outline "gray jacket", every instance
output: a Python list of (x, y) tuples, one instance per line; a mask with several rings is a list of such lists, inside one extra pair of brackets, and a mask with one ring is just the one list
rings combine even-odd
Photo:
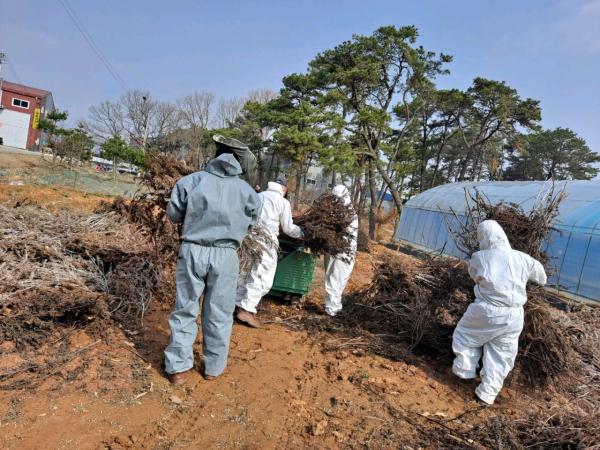
[(231, 154), (223, 154), (208, 163), (205, 171), (193, 173), (178, 181), (172, 193), (167, 209), (167, 217), (174, 223), (183, 223), (182, 240), (209, 247), (221, 247), (238, 248), (249, 230), (256, 222), (260, 203), (258, 196), (250, 186), (238, 177), (242, 172), (240, 165)]

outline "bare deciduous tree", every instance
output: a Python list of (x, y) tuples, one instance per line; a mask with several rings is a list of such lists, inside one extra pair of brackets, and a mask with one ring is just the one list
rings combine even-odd
[(213, 120), (213, 107), (215, 100), (215, 96), (213, 93), (204, 91), (200, 92), (196, 92), (177, 99), (177, 105), (179, 109), (179, 117), (181, 125), (184, 128), (181, 130), (183, 137), (188, 143), (191, 149), (198, 153), (198, 164), (201, 168), (207, 157), (207, 152), (203, 150), (202, 145), (205, 134), (210, 125)]
[(175, 104), (168, 102), (158, 102), (156, 106), (156, 113), (153, 119), (153, 125), (152, 127), (155, 137), (163, 136), (172, 132), (180, 125), (180, 117), (179, 112)]
[(152, 136), (156, 134), (152, 128), (154, 124), (152, 119), (156, 116), (158, 105), (158, 101), (151, 98), (149, 91), (134, 90), (129, 90), (120, 96), (119, 100), (124, 110), (125, 121), (129, 131), (137, 137), (144, 137), (146, 124), (148, 124), (147, 136)]
[(96, 135), (100, 137), (108, 137), (121, 134), (125, 128), (124, 119), (123, 108), (121, 104), (117, 102), (112, 102), (107, 100), (107, 101), (102, 102), (97, 106), (91, 106), (89, 109), (89, 119), (86, 123), (87, 128)]
[(247, 96), (247, 101), (256, 103), (265, 104), (279, 96), (278, 92), (268, 88), (262, 88), (258, 89), (250, 90)]
[(234, 97), (227, 99), (220, 99), (217, 106), (215, 115), (216, 117), (216, 126), (219, 128), (225, 128), (230, 127), (235, 120), (239, 115), (246, 102), (246, 99), (242, 97)]

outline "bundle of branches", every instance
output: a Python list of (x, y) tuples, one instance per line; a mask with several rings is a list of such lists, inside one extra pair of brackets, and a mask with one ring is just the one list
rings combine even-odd
[(144, 199), (150, 199), (163, 210), (165, 210), (169, 200), (172, 191), (176, 183), (182, 178), (197, 171), (194, 168), (183, 161), (179, 161), (171, 155), (164, 155), (156, 151), (152, 151), (148, 155), (144, 164), (146, 173), (141, 183), (142, 191), (137, 197)]
[(130, 230), (130, 226), (120, 220), (117, 214), (88, 214), (59, 209), (54, 211), (32, 204), (18, 204), (11, 207), (4, 203), (0, 208), (0, 310), (3, 317), (0, 329), (0, 341), (13, 340), (19, 349), (28, 346), (37, 347), (44, 343), (55, 327), (96, 324), (94, 329), (101, 331), (105, 329), (112, 312), (125, 319), (143, 315), (151, 298), (156, 277), (150, 259), (150, 248), (146, 242)]
[(249, 232), (243, 241), (241, 246), (237, 251), (239, 262), (239, 269), (238, 286), (243, 286), (248, 282), (248, 278), (252, 269), (260, 264), (263, 256), (263, 252), (270, 249), (279, 249), (278, 242), (274, 241), (270, 233), (261, 222), (258, 222)]
[(346, 259), (342, 256), (351, 253), (354, 238), (348, 229), (356, 216), (354, 209), (346, 206), (343, 199), (333, 194), (323, 194), (315, 200), (308, 210), (293, 221), (302, 229), (304, 236), (303, 240), (305, 244), (316, 255), (328, 254)]
[[(464, 220), (454, 211), (449, 215), (445, 215), (447, 227), (458, 249), (470, 258), (473, 253), (479, 250), (477, 238), (477, 227), (482, 220), (495, 220), (503, 229), (509, 239), (512, 248), (524, 252), (542, 263), (547, 271), (551, 270), (548, 256), (544, 249), (544, 244), (550, 244), (552, 231), (556, 231), (553, 225), (559, 213), (559, 206), (567, 195), (565, 189), (556, 192), (553, 184), (547, 190), (542, 189), (530, 211), (526, 213), (520, 205), (503, 201), (493, 205), (487, 197), (479, 191), (472, 193), (465, 190), (466, 202), (468, 206)], [(450, 215), (454, 216), (455, 220), (450, 220)]]
[(552, 313), (551, 307), (547, 304), (546, 291), (541, 286), (528, 286), (528, 301), (524, 307), (525, 312), (524, 327), (519, 339), (519, 351), (518, 358), (512, 378), (526, 383), (530, 385), (545, 387), (548, 383), (565, 390), (570, 389), (577, 384), (580, 378), (581, 365), (577, 362), (577, 356), (563, 328)]

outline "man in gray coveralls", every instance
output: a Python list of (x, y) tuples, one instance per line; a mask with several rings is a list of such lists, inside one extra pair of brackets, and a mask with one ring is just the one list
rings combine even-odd
[[(182, 239), (176, 273), (177, 297), (174, 310), (169, 319), (171, 330), (170, 344), (165, 351), (166, 370), (173, 385), (183, 385), (186, 380), (186, 372), (193, 367), (193, 344), (198, 332), (197, 319), (201, 309), (201, 321), (203, 337), (203, 354), (205, 366), (204, 379), (213, 379), (221, 375), (226, 368), (234, 313), (238, 272), (238, 257), (236, 252), (248, 231), (256, 223), (260, 200), (251, 186), (241, 179), (242, 169), (235, 155), (231, 153), (223, 153), (208, 164), (205, 171), (194, 173), (183, 178), (176, 184), (167, 208), (167, 216), (172, 222), (183, 223)], [(204, 300), (201, 308), (200, 297), (204, 291)], [(234, 144), (240, 141), (230, 139)]]

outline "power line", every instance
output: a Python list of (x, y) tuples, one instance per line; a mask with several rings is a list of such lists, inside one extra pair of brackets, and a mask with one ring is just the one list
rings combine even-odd
[(23, 84), (18, 75), (11, 60), (4, 53), (0, 53), (0, 64), (5, 64), (11, 72), (14, 77), (19, 84)]
[(64, 5), (67, 4), (68, 6), (67, 0), (59, 0), (62, 6), (87, 42), (106, 68), (120, 85), (126, 90), (130, 90), (129, 89), (126, 84), (118, 74), (107, 59), (104, 56), (87, 31), (83, 32), (85, 28), (69, 5), (69, 9)]
[(81, 21), (76, 14), (68, 2), (68, 0), (62, 0), (66, 5), (84, 31), (100, 54), (108, 65), (109, 65), (113, 72), (126, 87), (127, 85), (123, 79), (114, 68), (94, 40)]
[(14, 68), (12, 63), (9, 61), (7, 65), (8, 68), (19, 84), (23, 84), (16, 72)]

